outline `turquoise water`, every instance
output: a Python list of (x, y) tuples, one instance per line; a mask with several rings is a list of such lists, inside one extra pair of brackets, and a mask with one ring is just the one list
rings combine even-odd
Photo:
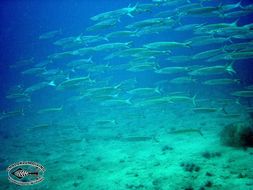
[[(128, 1), (120, 2), (106, 1), (61, 1), (47, 2), (19, 1), (4, 2), (0, 5), (2, 18), (0, 37), (2, 49), (0, 56), (1, 72), (1, 93), (0, 138), (1, 142), (0, 161), (0, 189), (7, 190), (21, 189), (52, 190), (64, 189), (111, 190), (143, 189), (148, 190), (187, 190), (214, 189), (253, 190), (253, 157), (252, 99), (253, 95), (251, 62), (253, 57), (252, 4), (248, 1), (201, 1), (191, 1), (155, 0), (153, 1)], [(34, 161), (45, 167), (44, 180), (40, 183), (24, 187), (11, 183), (8, 179), (7, 166), (20, 161)], [(18, 181), (29, 181), (28, 175), (20, 179), (12, 175)], [(32, 171), (32, 166), (24, 169)]]

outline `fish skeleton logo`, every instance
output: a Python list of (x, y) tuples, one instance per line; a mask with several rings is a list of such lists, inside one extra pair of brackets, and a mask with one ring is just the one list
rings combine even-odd
[(21, 186), (30, 185), (36, 184), (44, 180), (44, 176), (45, 168), (41, 165), (35, 162), (27, 161), (21, 161), (11, 165), (7, 168), (8, 176), (9, 181), (18, 185), (23, 185)]

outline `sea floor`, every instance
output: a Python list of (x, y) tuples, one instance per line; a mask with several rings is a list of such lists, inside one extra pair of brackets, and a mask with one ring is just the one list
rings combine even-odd
[[(39, 190), (60, 190), (64, 189), (75, 190), (125, 190), (129, 189), (152, 190), (199, 190), (203, 189), (222, 190), (253, 190), (253, 148), (244, 149), (224, 146), (220, 141), (220, 132), (222, 128), (234, 120), (218, 117), (219, 113), (207, 114), (186, 114), (179, 115), (168, 111), (158, 114), (153, 109), (141, 114), (136, 118), (138, 114), (128, 112), (116, 115), (117, 124), (98, 126), (92, 124), (94, 115), (85, 118), (89, 120), (89, 127), (83, 122), (73, 124), (73, 120), (62, 120), (50, 128), (28, 128), (22, 136), (11, 135), (2, 141), (2, 149), (6, 154), (1, 153), (6, 167), (13, 161), (28, 160), (35, 161), (43, 165), (46, 169), (44, 182), (28, 187), (22, 187), (9, 183), (6, 176), (5, 167), (1, 167), (0, 185), (2, 190), (26, 189)], [(196, 132), (189, 132), (174, 134), (169, 131), (176, 129), (201, 129), (203, 136)]]

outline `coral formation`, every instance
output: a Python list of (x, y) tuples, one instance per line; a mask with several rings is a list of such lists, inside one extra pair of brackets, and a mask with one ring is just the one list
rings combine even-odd
[(180, 166), (184, 168), (185, 171), (190, 172), (194, 172), (192, 171), (199, 172), (200, 169), (201, 168), (193, 163), (181, 163)]
[(205, 159), (210, 159), (216, 157), (221, 157), (221, 153), (219, 152), (212, 152), (206, 151), (202, 153), (202, 157), (207, 158)]

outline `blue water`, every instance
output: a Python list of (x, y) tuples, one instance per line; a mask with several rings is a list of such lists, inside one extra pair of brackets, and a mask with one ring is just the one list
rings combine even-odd
[[(155, 83), (164, 80), (170, 80), (177, 77), (186, 76), (186, 74), (157, 74), (153, 70), (138, 72), (130, 72), (125, 69), (116, 71), (110, 70), (118, 65), (127, 64), (132, 58), (117, 58), (107, 61), (103, 58), (114, 51), (108, 51), (55, 60), (46, 66), (47, 70), (58, 69), (67, 74), (64, 79), (56, 82), (56, 86), (47, 86), (31, 93), (29, 102), (15, 102), (15, 100), (6, 98), (17, 84), (23, 90), (30, 86), (45, 80), (41, 76), (27, 75), (21, 73), (46, 59), (48, 55), (80, 48), (63, 49), (53, 44), (57, 40), (71, 36), (86, 35), (97, 35), (104, 36), (112, 31), (126, 30), (124, 27), (135, 22), (147, 19), (162, 11), (175, 9), (180, 5), (154, 7), (151, 12), (140, 13), (132, 17), (124, 15), (114, 27), (104, 30), (86, 31), (86, 28), (96, 23), (89, 18), (101, 13), (139, 4), (152, 3), (151, 1), (115, 1), (111, 0), (83, 1), (68, 0), (64, 1), (28, 1), (7, 0), (0, 3), (0, 69), (0, 79), (1, 83), (0, 94), (0, 110), (3, 116), (9, 112), (16, 111), (18, 115), (0, 119), (0, 141), (2, 145), (0, 150), (0, 189), (11, 190), (24, 188), (13, 184), (8, 181), (5, 169), (14, 162), (28, 160), (40, 163), (47, 169), (44, 182), (26, 188), (31, 189), (47, 189), (52, 190), (63, 189), (114, 190), (133, 189), (164, 190), (195, 189), (253, 189), (252, 152), (252, 148), (231, 148), (220, 144), (219, 133), (223, 127), (235, 122), (248, 122), (252, 116), (246, 109), (252, 107), (252, 98), (234, 97), (231, 93), (253, 84), (253, 74), (252, 59), (238, 60), (232, 65), (237, 73), (232, 75), (225, 73), (220, 75), (196, 77), (197, 83), (178, 85), (167, 83), (159, 87), (160, 93), (153, 97), (165, 97), (176, 92), (182, 92), (190, 99), (196, 95), (197, 105), (193, 105), (192, 101), (185, 103), (160, 104), (141, 107), (138, 103), (142, 101), (147, 101), (154, 96), (144, 96), (139, 99), (131, 96), (126, 92), (135, 88), (156, 87)], [(129, 38), (125, 37), (109, 41), (103, 40), (99, 42), (88, 44), (90, 48), (100, 44), (112, 42), (126, 42), (133, 41), (132, 47), (141, 47), (145, 44), (157, 41), (171, 41), (182, 42), (193, 37), (192, 31), (182, 32), (176, 31), (172, 28), (166, 31)], [(79, 101), (71, 99), (87, 93), (88, 89), (94, 87), (98, 88), (110, 86), (115, 86), (128, 79), (134, 79), (138, 82), (131, 87), (120, 87), (120, 92), (116, 95), (122, 100), (130, 99), (131, 105), (117, 105), (105, 106), (103, 100), (97, 100), (95, 96), (85, 96)], [(95, 65), (104, 65), (109, 64), (111, 68), (104, 72), (90, 72), (86, 70), (72, 70), (66, 66), (72, 60), (91, 57)], [(193, 65), (210, 66), (227, 64), (225, 60), (209, 63), (204, 60), (176, 63), (171, 63), (165, 60), (166, 56), (158, 56), (156, 62), (162, 67), (172, 66), (189, 67)], [(77, 89), (58, 90), (56, 89), (64, 80), (88, 76), (96, 83)], [(197, 23), (211, 24), (223, 22), (230, 23), (234, 22), (238, 18), (226, 19), (200, 16), (196, 17), (186, 16), (176, 26)], [(221, 47), (225, 44), (212, 44), (207, 46), (201, 46), (172, 50), (172, 55), (187, 55), (192, 56), (200, 52)], [(240, 84), (210, 86), (206, 86), (200, 83), (213, 78), (223, 78), (240, 79)], [(217, 108), (218, 112), (196, 114), (190, 110), (196, 107)], [(60, 31), (55, 37), (44, 40), (38, 39), (41, 34), (55, 30)], [(238, 25), (242, 26), (253, 22), (252, 14), (239, 18)], [(33, 63), (24, 67), (10, 68), (20, 60), (28, 60), (33, 58)], [(182, 163), (194, 164), (193, 168), (200, 167), (200, 171), (190, 172), (181, 168)], [(192, 133), (185, 132), (181, 135), (172, 135), (167, 132), (176, 129), (194, 129)], [(202, 153), (206, 151), (221, 153), (222, 157), (216, 156), (211, 159), (203, 158)], [(38, 111), (46, 108), (62, 108), (62, 110), (38, 115)], [(225, 108), (228, 114), (238, 114), (234, 117), (226, 117), (219, 108)], [(218, 6), (221, 1), (204, 3), (205, 6)], [(250, 39), (244, 40), (233, 40), (225, 45), (241, 42), (250, 42)], [(230, 4), (239, 2), (224, 0), (221, 4)], [(193, 132), (200, 129), (203, 131), (204, 137)], [(241, 5), (246, 6), (253, 2), (243, 0)], [(227, 174), (223, 168), (228, 165), (222, 163), (229, 163)], [(205, 186), (208, 181), (212, 181), (212, 187)], [(244, 172), (246, 176), (241, 178), (236, 176)], [(206, 173), (213, 173), (212, 177), (207, 177)], [(236, 157), (242, 158), (238, 163)], [(227, 98), (232, 102), (226, 103)], [(100, 124), (104, 120), (107, 124)]]

